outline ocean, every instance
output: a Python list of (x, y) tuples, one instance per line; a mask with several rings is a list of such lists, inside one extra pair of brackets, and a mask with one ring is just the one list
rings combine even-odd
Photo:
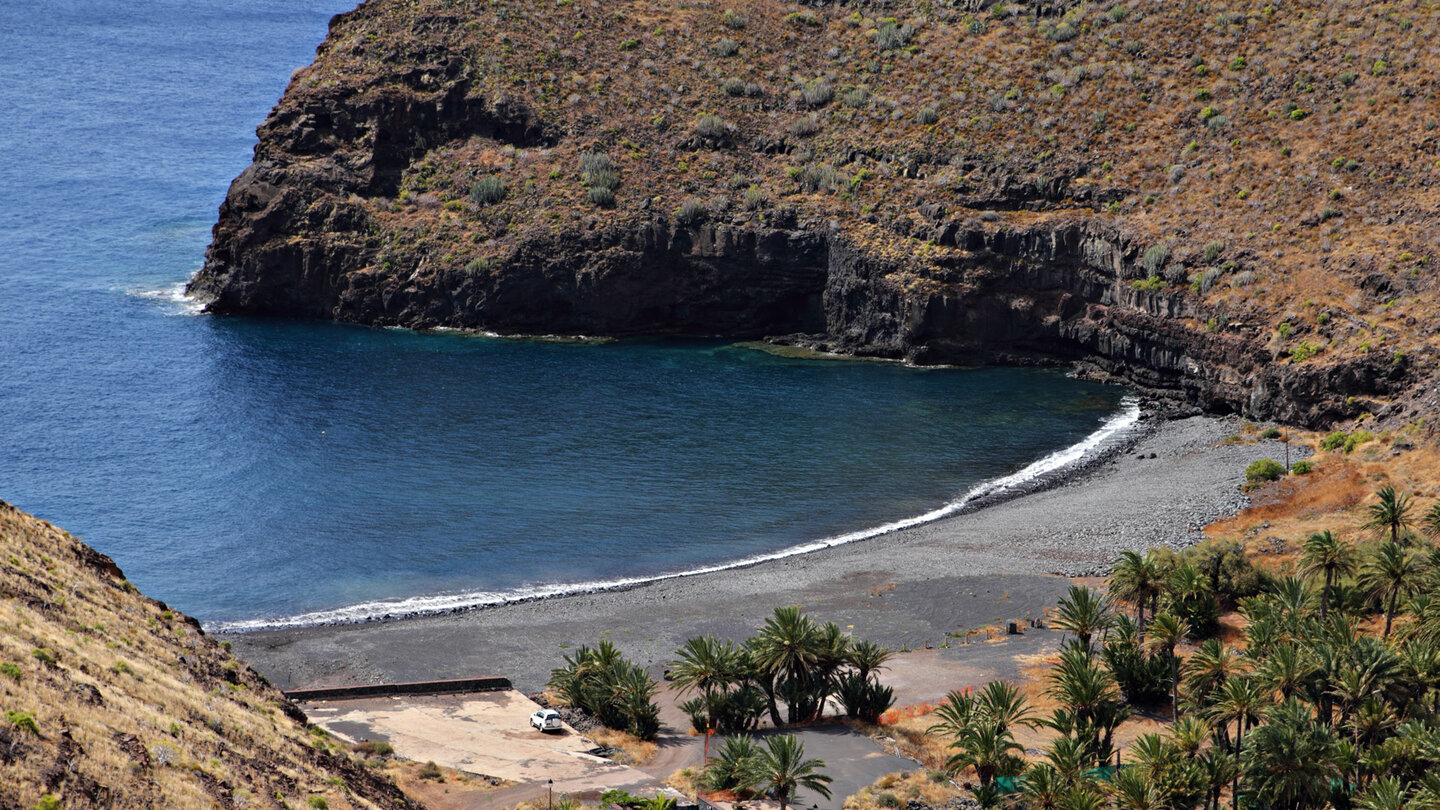
[(786, 358), (722, 341), (633, 340), (596, 343), (491, 338), (270, 319), (207, 317), (179, 292), (199, 265), (226, 186), (249, 162), (256, 129), (296, 68), (308, 63), (343, 0), (60, 1), (0, 5), (0, 267), (0, 498), (64, 527), (116, 559), (136, 586), (219, 629), (340, 621), (467, 606), (719, 566), (867, 536), (880, 527), (935, 518), (998, 479), (1009, 483), (1071, 460), (1097, 432), (1117, 430), (1136, 416), (1126, 392), (1041, 369), (917, 369), (889, 363)]

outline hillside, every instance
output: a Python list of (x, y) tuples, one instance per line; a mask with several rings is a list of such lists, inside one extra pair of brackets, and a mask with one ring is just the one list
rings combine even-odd
[(308, 732), (301, 713), (274, 688), (199, 629), (199, 623), (137, 593), (112, 561), (65, 533), (0, 501), (0, 544), (5, 558), (0, 570), (0, 711), (0, 808), (329, 808), (419, 808), (392, 784), (371, 772), (323, 734)]
[(726, 334), (927, 363), (1072, 361), (1205, 408), (1317, 426), (1370, 411), (1402, 422), (1425, 410), (1408, 398), (1435, 375), (1440, 141), (1433, 77), (1440, 71), (1440, 7), (1427, 0), (1381, 4), (1344, 0), (1259, 3), (1075, 2), (774, 2), (373, 0), (335, 19), (313, 65), (299, 71), (260, 132), (253, 166), (235, 181), (221, 210), (204, 268), (189, 287), (216, 313), (273, 313), (389, 325), (571, 334)]

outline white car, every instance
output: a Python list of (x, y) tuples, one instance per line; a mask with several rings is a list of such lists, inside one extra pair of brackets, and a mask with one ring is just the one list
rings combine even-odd
[(529, 722), (532, 727), (543, 732), (560, 731), (563, 727), (563, 722), (558, 712), (552, 709), (542, 709), (530, 715)]

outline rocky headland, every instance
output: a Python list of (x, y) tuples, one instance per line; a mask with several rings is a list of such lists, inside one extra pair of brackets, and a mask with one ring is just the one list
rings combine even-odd
[(444, 327), (524, 334), (696, 334), (754, 338), (926, 364), (1068, 362), (1200, 409), (1317, 426), (1371, 412), (1398, 422), (1416, 418), (1435, 369), (1437, 150), (1434, 92), (1440, 15), (1425, 5), (1383, 7), (1346, 0), (1229, 8), (1162, 3), (658, 2), (483, 3), (460, 0), (372, 0), (335, 19), (314, 64), (300, 70), (260, 131), (253, 164), (230, 187), (202, 270), (188, 288), (215, 313), (279, 314), (418, 328)]

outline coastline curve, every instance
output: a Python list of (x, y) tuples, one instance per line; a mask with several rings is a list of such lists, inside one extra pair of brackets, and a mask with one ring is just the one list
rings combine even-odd
[(363, 624), (451, 614), (564, 597), (627, 590), (657, 583), (750, 567), (859, 542), (933, 522), (1044, 489), (1062, 481), (1092, 463), (1105, 458), (1134, 439), (1143, 412), (1138, 396), (1125, 396), (1119, 410), (1107, 417), (1095, 431), (1076, 443), (1050, 453), (1015, 472), (974, 485), (958, 497), (937, 508), (915, 516), (742, 558), (668, 573), (575, 583), (556, 583), (508, 591), (472, 591), (371, 601), (284, 617), (209, 623), (205, 629), (211, 633), (231, 634), (321, 626)]

